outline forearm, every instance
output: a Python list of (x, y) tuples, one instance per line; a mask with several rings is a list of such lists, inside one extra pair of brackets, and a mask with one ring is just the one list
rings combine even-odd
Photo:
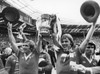
[(16, 44), (16, 41), (12, 33), (12, 30), (10, 29), (8, 29), (8, 32), (9, 40), (12, 46), (12, 48), (16, 54), (18, 52), (18, 48)]
[(40, 50), (42, 49), (42, 41), (39, 37), (35, 47), (38, 53), (39, 52), (40, 54)]
[(62, 49), (62, 47), (59, 41), (58, 41), (56, 36), (54, 34), (52, 37), (54, 45)]
[(97, 67), (89, 67), (88, 66), (87, 71), (91, 71), (92, 73), (93, 74), (100, 73), (100, 66), (95, 66)]
[(88, 40), (92, 37), (95, 30), (95, 24), (93, 24), (90, 29), (86, 36), (86, 40)]
[(82, 72), (83, 71), (87, 74), (88, 73), (89, 74), (93, 74), (100, 73), (100, 67), (98, 66), (94, 67), (86, 67), (80, 70)]
[(14, 37), (11, 29), (8, 29), (8, 34), (10, 42), (13, 43), (11, 42), (16, 42), (15, 38)]
[(85, 40), (81, 43), (80, 47), (82, 52), (84, 52), (86, 47), (86, 46), (92, 37), (95, 30), (95, 24), (93, 24), (90, 29), (86, 36)]

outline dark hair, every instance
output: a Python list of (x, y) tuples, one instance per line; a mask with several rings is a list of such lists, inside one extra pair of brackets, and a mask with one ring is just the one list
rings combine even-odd
[(33, 51), (34, 47), (34, 45), (28, 45), (30, 46), (30, 50)]
[(88, 45), (90, 45), (94, 47), (94, 50), (96, 50), (96, 46), (94, 42), (89, 42)]
[(35, 47), (35, 45), (34, 41), (30, 40), (26, 40), (28, 41), (24, 42), (29, 44), (29, 48), (32, 52)]

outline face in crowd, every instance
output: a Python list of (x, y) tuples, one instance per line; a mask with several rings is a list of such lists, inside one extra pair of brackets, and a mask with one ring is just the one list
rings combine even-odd
[(35, 50), (34, 46), (36, 45), (30, 41), (28, 42), (27, 42), (20, 47), (20, 50), (25, 53), (31, 52)]
[(88, 44), (85, 51), (85, 54), (89, 55), (93, 55), (95, 52), (96, 47), (94, 43), (93, 44), (92, 42)]
[(65, 51), (69, 51), (73, 45), (73, 39), (71, 35), (69, 34), (64, 34), (61, 39), (61, 44), (64, 50)]
[(30, 48), (28, 44), (22, 46), (22, 50), (25, 54), (26, 53), (30, 51), (29, 48)]

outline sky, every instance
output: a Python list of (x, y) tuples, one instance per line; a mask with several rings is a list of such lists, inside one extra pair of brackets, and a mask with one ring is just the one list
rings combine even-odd
[[(73, 24), (90, 24), (84, 20), (80, 13), (80, 9), (81, 5), (87, 0), (30, 0), (33, 1), (29, 4), (35, 9), (37, 9), (42, 12), (51, 14), (55, 14), (60, 18), (66, 23)], [(100, 4), (100, 0), (93, 0), (95, 1), (99, 4)], [(100, 19), (99, 21), (100, 18), (98, 17), (97, 23), (100, 23)]]
[[(87, 22), (83, 19), (83, 18), (80, 13), (80, 9), (81, 5), (87, 0), (19, 0), (17, 1), (22, 1), (22, 2), (27, 4), (28, 5), (32, 7), (31, 9), (34, 11), (39, 11), (41, 13), (55, 14), (62, 20), (63, 20), (64, 23), (73, 24), (91, 24)], [(99, 4), (100, 4), (100, 0), (93, 0), (95, 1)], [(98, 17), (97, 22), (98, 23), (100, 23), (100, 17)]]

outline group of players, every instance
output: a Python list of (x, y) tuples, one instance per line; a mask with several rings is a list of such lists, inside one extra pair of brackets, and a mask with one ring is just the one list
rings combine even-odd
[[(85, 39), (84, 39), (80, 45), (76, 46), (74, 42), (73, 37), (69, 34), (62, 34), (58, 42), (57, 38), (57, 34), (55, 33), (53, 33), (51, 38), (53, 42), (52, 46), (51, 47), (48, 43), (43, 45), (44, 42), (43, 41), (44, 39), (41, 34), (38, 34), (36, 41), (30, 40), (24, 35), (23, 30), (24, 28), (22, 27), (26, 25), (24, 24), (23, 23), (20, 29), (19, 27), (19, 31), (23, 38), (23, 41), (19, 43), (17, 43), (16, 39), (13, 34), (12, 29), (12, 24), (8, 22), (7, 26), (9, 41), (11, 45), (11, 48), (13, 52), (7, 59), (6, 62), (5, 67), (3, 66), (2, 61), (1, 59), (0, 63), (1, 61), (0, 68), (0, 74), (14, 74), (14, 70), (16, 62), (17, 60), (18, 68), (18, 73), (21, 74), (55, 74), (55, 73), (58, 74), (97, 74), (97, 73), (99, 74), (100, 72), (99, 59), (98, 62), (95, 58), (95, 56), (96, 44), (93, 42), (91, 42), (91, 39), (95, 30), (95, 28), (96, 24), (91, 25), (91, 27), (87, 34)], [(49, 20), (44, 18), (45, 19), (40, 19), (42, 20), (41, 23), (44, 24), (50, 23), (49, 22)]]

